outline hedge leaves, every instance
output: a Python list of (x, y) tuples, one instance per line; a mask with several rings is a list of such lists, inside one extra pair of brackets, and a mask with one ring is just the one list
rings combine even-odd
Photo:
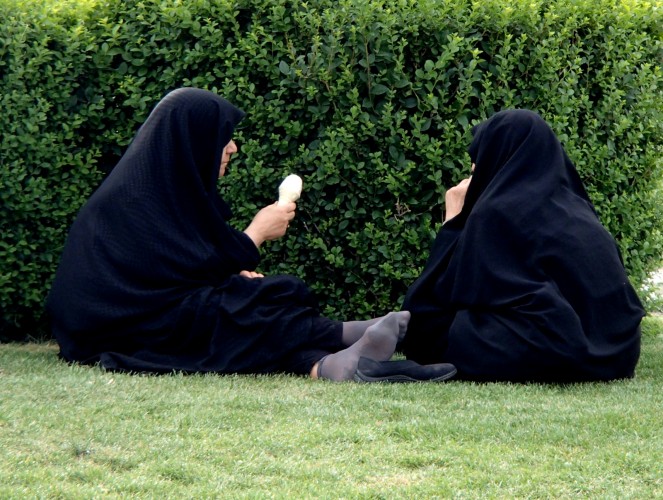
[(291, 273), (301, 277), (318, 293), (324, 313), (340, 319), (374, 316), (399, 307), (404, 293), (425, 262), (432, 237), (441, 222), (445, 189), (469, 173), (468, 147), (471, 126), (503, 108), (523, 107), (539, 111), (552, 125), (579, 169), (604, 223), (618, 239), (631, 277), (638, 285), (660, 260), (663, 246), (661, 203), (655, 196), (661, 177), (662, 130), (661, 9), (653, 2), (629, 0), (481, 0), (316, 0), (310, 1), (260, 0), (150, 0), (132, 3), (115, 0), (79, 2), (23, 2), (0, 0), (0, 233), (0, 337), (43, 334), (43, 304), (68, 226), (80, 206), (121, 154), (152, 107), (167, 91), (180, 86), (198, 86), (217, 91), (248, 112), (236, 138), (241, 151), (219, 187), (235, 209), (237, 227), (244, 228), (257, 208), (274, 200), (279, 181), (291, 172), (304, 177), (305, 190), (287, 237), (266, 247), (261, 270), (267, 273)]

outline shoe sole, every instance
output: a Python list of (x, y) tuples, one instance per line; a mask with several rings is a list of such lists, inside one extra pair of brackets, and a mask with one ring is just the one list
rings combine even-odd
[(398, 383), (430, 382), (443, 382), (453, 377), (457, 373), (456, 369), (451, 372), (446, 373), (443, 375), (435, 378), (427, 379), (418, 379), (404, 375), (393, 375), (381, 377), (373, 377), (366, 375), (359, 371), (356, 371), (354, 375), (354, 381), (358, 382), (371, 383), (377, 382)]

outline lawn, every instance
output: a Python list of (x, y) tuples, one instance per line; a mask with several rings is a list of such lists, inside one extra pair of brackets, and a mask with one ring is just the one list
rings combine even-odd
[(136, 376), (108, 373), (94, 367), (70, 366), (58, 360), (56, 347), (50, 344), (0, 345), (0, 498), (159, 498), (417, 498), (424, 497), (487, 498), (663, 498), (663, 318), (648, 317), (644, 323), (643, 353), (636, 378), (627, 381), (559, 386), (463, 383), (396, 385), (335, 383), (288, 376)]

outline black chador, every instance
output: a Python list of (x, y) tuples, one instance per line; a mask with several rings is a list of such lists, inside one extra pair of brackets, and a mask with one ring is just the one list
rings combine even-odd
[(608, 380), (632, 376), (641, 350), (639, 325), (645, 311), (628, 281), (615, 240), (602, 226), (575, 169), (549, 126), (535, 113), (522, 110), (501, 111), (475, 128), (469, 153), (476, 166), (461, 213), (446, 222), (438, 234), (422, 274), (407, 292), (403, 308), (413, 313), (402, 349), (408, 358), (424, 363), (445, 361), (457, 365), (458, 377), (473, 380), (536, 381), (569, 381)]
[(319, 317), (315, 302), (304, 283), (292, 276), (277, 276), (251, 280), (238, 275), (239, 271), (256, 269), (260, 253), (248, 236), (227, 224), (232, 212), (215, 188), (223, 150), (244, 113), (212, 92), (189, 88), (172, 91), (154, 109), (115, 168), (80, 211), (70, 231), (47, 304), (54, 335), (66, 360), (101, 364), (110, 369), (159, 372), (265, 372), (282, 371), (307, 374), (315, 362), (326, 354), (340, 350), (342, 323)]

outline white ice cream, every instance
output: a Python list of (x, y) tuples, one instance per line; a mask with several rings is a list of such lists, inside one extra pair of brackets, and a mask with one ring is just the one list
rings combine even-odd
[(279, 194), (278, 204), (281, 205), (297, 201), (300, 197), (303, 185), (302, 179), (298, 175), (292, 174), (286, 177), (280, 185), (278, 190)]

